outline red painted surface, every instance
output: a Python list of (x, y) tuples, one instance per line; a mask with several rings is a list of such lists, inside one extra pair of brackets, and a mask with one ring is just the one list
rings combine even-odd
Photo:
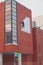
[(22, 65), (33, 65), (33, 56), (30, 54), (23, 54), (22, 57)]
[[(28, 9), (18, 3), (17, 3), (17, 35), (18, 35), (18, 43), (17, 43), (18, 45), (13, 45), (13, 44), (10, 44), (10, 45), (5, 45), (5, 43), (4, 43), (4, 38), (5, 36), (4, 36), (4, 23), (6, 22), (4, 21), (4, 3), (0, 4), (0, 8), (2, 9), (0, 10), (2, 13), (0, 13), (0, 24), (2, 25), (0, 27), (2, 28), (0, 29), (0, 36), (1, 38), (0, 39), (1, 41), (0, 42), (1, 42), (1, 45), (2, 45), (1, 47), (3, 48), (3, 52), (21, 52), (24, 53), (25, 52), (25, 53), (30, 53), (30, 54), (33, 53), (33, 41), (32, 41), (32, 18), (31, 18), (31, 10)], [(22, 21), (25, 17), (29, 17), (30, 18), (31, 33), (30, 34), (21, 31), (21, 23)], [(2, 51), (2, 49), (0, 49), (0, 51)], [(23, 10), (21, 11), (21, 10)], [(3, 15), (1, 16), (1, 15)], [(25, 10), (25, 11), (24, 10)], [(3, 24), (2, 23), (3, 23)], [(3, 45), (4, 45), (4, 46)], [(2, 46), (3, 46), (3, 47)]]
[[(3, 54), (3, 65), (11, 65), (15, 65), (14, 63), (16, 62), (15, 61), (14, 58), (15, 60), (14, 54)], [(33, 56), (29, 54), (23, 54), (22, 57), (22, 65), (33, 65)], [(17, 62), (16, 63), (18, 65)], [(18, 60), (17, 59), (17, 61), (18, 61)]]
[(4, 46), (4, 3), (0, 3), (0, 52), (3, 52)]
[[(41, 63), (41, 65), (43, 65), (43, 30), (41, 30), (37, 28), (33, 28), (33, 53), (34, 51), (33, 55), (33, 59), (34, 65), (40, 65), (40, 61)], [(39, 52), (39, 44), (40, 46), (40, 54)], [(40, 55), (41, 57), (38, 56)], [(41, 58), (41, 61), (40, 59)]]
[(14, 54), (3, 54), (3, 65), (14, 65)]
[[(17, 18), (18, 30), (18, 40), (19, 50), (20, 52), (31, 53), (29, 54), (33, 53), (33, 47), (32, 34), (32, 27), (31, 23), (32, 25), (31, 14), (31, 10), (28, 9), (21, 5), (17, 3)], [(31, 28), (31, 33), (29, 33), (29, 34), (22, 31), (21, 28), (21, 23), (24, 19), (25, 17), (29, 17), (30, 19), (30, 28), (31, 26), (30, 30)]]
[[(40, 65), (36, 62), (38, 62), (38, 29), (34, 28), (33, 29), (33, 59), (34, 65)], [(36, 38), (36, 36), (37, 36), (37, 37)]]
[(43, 30), (40, 30), (40, 47), (41, 59), (42, 65), (43, 65)]
[[(37, 28), (33, 28), (32, 30), (32, 16), (31, 18), (32, 14), (31, 16), (31, 10), (28, 9), (18, 3), (17, 4), (17, 29), (18, 41), (17, 45), (9, 44), (11, 45), (5, 45), (4, 40), (5, 36), (3, 35), (5, 34), (4, 31), (5, 33), (4, 25), (5, 27), (4, 22), (5, 24), (4, 17), (4, 13), (5, 15), (4, 10), (4, 3), (0, 3), (0, 52), (17, 52), (24, 53), (23, 58), (22, 56), (23, 64), (24, 65), (29, 65), (27, 64), (32, 65), (40, 65), (39, 51), (39, 39), (40, 41), (40, 47), (41, 59), (42, 65), (43, 65), (43, 31)], [(29, 33), (29, 34), (21, 31), (21, 24), (22, 20), (26, 17), (29, 17), (30, 19), (31, 33)], [(40, 35), (39, 33), (40, 31)], [(29, 55), (26, 55), (27, 54)], [(5, 57), (5, 56), (4, 55), (4, 57)]]

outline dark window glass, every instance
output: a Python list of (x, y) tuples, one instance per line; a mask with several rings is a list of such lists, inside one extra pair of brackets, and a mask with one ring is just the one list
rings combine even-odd
[(11, 32), (6, 32), (5, 36), (7, 37), (5, 39), (6, 43), (10, 43), (11, 41)]

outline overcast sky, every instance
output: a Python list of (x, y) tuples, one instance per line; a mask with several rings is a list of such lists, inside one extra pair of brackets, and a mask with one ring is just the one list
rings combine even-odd
[[(32, 10), (32, 17), (34, 17), (38, 16), (43, 15), (43, 0), (15, 0), (22, 4), (28, 8)], [(0, 0), (0, 2), (3, 1), (5, 0)]]

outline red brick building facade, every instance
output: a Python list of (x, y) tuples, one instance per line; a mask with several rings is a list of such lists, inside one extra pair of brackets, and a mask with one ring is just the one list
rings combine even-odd
[[(22, 5), (17, 2), (13, 0), (10, 0), (0, 3), (0, 65), (43, 65), (43, 49), (42, 51), (43, 47), (43, 31), (37, 28), (32, 28), (32, 16), (31, 11), (32, 10), (28, 9)], [(41, 43), (40, 45), (40, 49), (39, 47), (39, 43)]]

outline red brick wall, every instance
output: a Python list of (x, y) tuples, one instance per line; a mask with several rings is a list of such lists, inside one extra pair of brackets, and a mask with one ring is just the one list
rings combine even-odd
[(11, 45), (5, 45), (4, 39), (5, 37), (5, 32), (4, 34), (5, 30), (5, 27), (4, 29), (5, 23), (5, 16), (4, 18), (5, 10), (5, 3), (3, 2), (1, 3), (0, 4), (0, 52), (14, 52), (15, 51), (16, 52), (18, 47), (14, 45), (10, 44)]
[(0, 52), (3, 52), (4, 44), (4, 3), (0, 3)]
[(22, 57), (22, 65), (33, 65), (33, 56), (30, 54), (23, 54)]
[[(19, 52), (23, 53), (23, 52), (27, 53), (31, 53), (29, 54), (33, 53), (33, 47), (32, 34), (32, 21), (31, 14), (31, 10), (28, 9), (18, 3), (17, 4), (17, 27), (18, 33), (17, 31), (18, 37), (18, 43), (17, 41), (18, 45), (12, 45), (14, 44), (8, 45), (3, 45), (5, 44), (4, 41), (4, 36), (5, 38), (4, 33), (4, 3), (1, 3), (0, 6), (0, 51), (3, 52)], [(22, 20), (26, 17), (29, 17), (30, 19), (31, 33), (30, 34), (22, 32), (21, 29), (21, 24)]]
[(43, 30), (40, 30), (40, 46), (41, 58), (42, 65), (43, 65)]
[[(43, 65), (43, 34), (43, 30), (41, 30), (37, 28), (33, 28), (33, 53), (34, 51), (33, 55), (34, 53), (33, 57), (34, 65), (40, 65), (40, 61), (42, 65)], [(40, 45), (40, 51), (41, 57), (41, 61), (40, 60), (39, 53), (39, 43)]]
[[(3, 54), (3, 65), (14, 65), (15, 62), (14, 61), (15, 57), (14, 59), (14, 54)], [(30, 54), (23, 54), (22, 57), (22, 65), (33, 65), (33, 56)], [(16, 63), (16, 65), (17, 65), (17, 64)]]
[[(18, 39), (19, 51), (22, 52), (29, 53), (33, 53), (33, 47), (32, 34), (32, 21), (31, 14), (31, 10), (28, 9), (21, 5), (17, 3), (17, 18), (18, 30)], [(25, 17), (29, 17), (30, 19), (30, 21), (31, 33), (29, 33), (29, 34), (22, 31), (21, 30), (21, 23)]]
[(3, 65), (14, 65), (14, 54), (3, 54)]

